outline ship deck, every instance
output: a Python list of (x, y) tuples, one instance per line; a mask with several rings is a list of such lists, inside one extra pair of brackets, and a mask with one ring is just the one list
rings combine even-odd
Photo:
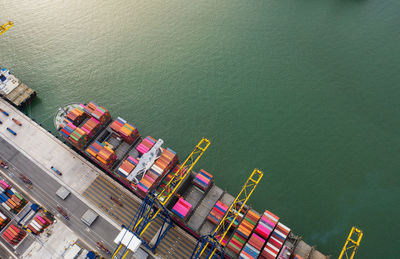
[(29, 104), (34, 97), (36, 96), (36, 92), (27, 86), (23, 83), (20, 83), (19, 85), (8, 94), (4, 96), (6, 98), (12, 103), (18, 107), (20, 107)]

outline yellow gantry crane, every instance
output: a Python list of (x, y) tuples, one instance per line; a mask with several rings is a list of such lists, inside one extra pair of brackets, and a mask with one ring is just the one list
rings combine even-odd
[(12, 27), (13, 27), (14, 23), (10, 21), (8, 21), (8, 22), (1, 26), (0, 27), (0, 35), (4, 33), (9, 29)]
[(214, 254), (219, 250), (221, 258), (223, 255), (223, 249), (221, 244), (225, 236), (250, 197), (256, 187), (264, 174), (259, 170), (254, 168), (254, 170), (246, 182), (242, 189), (233, 202), (218, 225), (213, 232), (209, 235), (202, 237), (198, 242), (192, 254), (191, 258), (199, 258), (203, 255), (206, 250), (208, 245), (211, 244), (211, 249), (210, 249), (206, 258), (213, 258)]
[[(190, 172), (194, 166), (201, 157), (206, 150), (210, 144), (209, 140), (205, 138), (201, 138), (203, 139), (196, 145), (195, 149), (191, 153), (173, 176), (166, 185), (164, 189), (156, 196), (158, 200), (162, 206), (165, 206), (170, 199)], [(141, 231), (137, 233), (140, 237), (151, 224), (152, 220), (150, 220), (148, 224), (145, 225)], [(154, 219), (161, 212), (162, 208), (159, 208), (154, 214), (152, 218)], [(135, 230), (144, 218), (141, 218), (135, 226), (134, 229)], [(182, 176), (181, 174), (181, 170), (186, 170)]]
[[(179, 187), (189, 174), (195, 165), (210, 145), (210, 141), (203, 137), (200, 142), (196, 146), (192, 152), (182, 164), (165, 186), (158, 194), (154, 191), (148, 194), (143, 201), (141, 206), (132, 222), (134, 221), (133, 227), (132, 229), (135, 236), (141, 239), (145, 246), (154, 252), (159, 243), (165, 235), (168, 230), (172, 225), (172, 221), (169, 215), (169, 211), (165, 207), (165, 206), (171, 198), (175, 194)], [(157, 218), (163, 218), (163, 223), (154, 245), (152, 246), (145, 240), (141, 236), (147, 229)], [(120, 250), (123, 247), (122, 242), (114, 253), (112, 258), (116, 258)], [(126, 249), (123, 253), (121, 259), (126, 257), (130, 250)], [(166, 223), (168, 224), (164, 231), (164, 227)]]
[(360, 244), (363, 234), (362, 230), (359, 229), (353, 226), (351, 230), (343, 248), (339, 256), (339, 259), (353, 259), (356, 252)]

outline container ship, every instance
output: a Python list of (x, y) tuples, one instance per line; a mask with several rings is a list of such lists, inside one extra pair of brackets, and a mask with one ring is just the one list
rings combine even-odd
[[(142, 199), (151, 191), (160, 192), (180, 167), (178, 156), (174, 150), (164, 145), (164, 141), (150, 136), (141, 136), (137, 128), (131, 123), (120, 117), (112, 119), (110, 112), (105, 108), (92, 101), (86, 104), (72, 103), (58, 109), (54, 119), (54, 125), (61, 136), (71, 147)], [(273, 258), (286, 259), (293, 258), (302, 259), (304, 255), (294, 254), (304, 246), (308, 246), (285, 225), (280, 222), (280, 218), (269, 210), (259, 213), (246, 204), (233, 223), (222, 243), (225, 248), (226, 258)], [(201, 168), (198, 172), (192, 171), (178, 190), (177, 195), (170, 199), (166, 206), (170, 212), (175, 223), (197, 238), (211, 233), (219, 223), (235, 198), (214, 184), (213, 175)], [(315, 250), (312, 258), (328, 258)]]
[(0, 95), (6, 100), (10, 103), (18, 108), (25, 107), (23, 106), (29, 105), (36, 95), (36, 92), (24, 84), (7, 69), (5, 68), (0, 68)]

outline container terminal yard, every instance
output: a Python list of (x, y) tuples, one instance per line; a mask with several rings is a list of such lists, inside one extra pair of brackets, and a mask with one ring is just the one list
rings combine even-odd
[[(64, 117), (77, 108), (93, 108), (85, 112), (85, 118), (79, 118), (75, 129), (81, 127), (88, 131), (88, 136), (84, 142), (80, 139), (74, 143), (69, 141), (74, 146), (74, 150), (18, 110), (4, 100), (0, 100), (1, 114), (0, 135), (1, 139), (0, 158), (8, 163), (10, 168), (2, 170), (2, 177), (14, 182), (31, 199), (56, 215), (62, 218), (62, 214), (57, 213), (57, 206), (61, 206), (69, 216), (69, 220), (61, 220), (71, 232), (75, 233), (87, 250), (94, 250), (106, 257), (117, 250), (119, 243), (113, 242), (123, 228), (129, 226), (137, 214), (146, 192), (157, 185), (151, 185), (144, 180), (149, 180), (146, 173), (130, 181), (121, 181), (128, 170), (131, 174), (151, 148), (164, 141), (148, 137), (140, 137), (137, 129), (120, 118), (112, 120), (108, 111), (102, 107), (95, 104), (69, 106)], [(169, 229), (154, 251), (149, 246), (143, 245), (140, 251), (151, 257), (170, 258), (190, 258), (195, 250), (199, 237), (211, 233), (235, 198), (212, 183), (212, 174), (202, 169), (197, 173), (191, 170), (175, 196), (166, 206), (173, 216), (174, 227)], [(295, 255), (299, 258), (328, 258), (307, 244), (283, 225), (273, 213), (268, 211), (262, 214), (245, 205), (240, 210), (223, 242), (226, 257), (254, 258), (245, 255), (247, 248), (257, 246), (259, 250), (260, 258), (271, 258), (262, 254), (269, 247), (273, 246), (271, 236), (277, 228), (266, 235), (263, 231), (261, 222), (266, 226), (271, 223), (288, 231), (276, 254), (285, 250), (287, 256), (278, 258), (288, 258)], [(156, 242), (162, 222), (159, 218), (142, 233), (142, 238), (150, 244)], [(108, 144), (107, 148), (117, 146), (105, 159), (94, 161), (95, 157), (89, 151), (92, 146), (96, 152), (96, 143), (103, 147), (104, 141)], [(179, 170), (178, 158), (172, 157), (173, 165), (165, 171), (162, 179), (158, 179), (158, 187), (155, 191), (161, 192), (171, 174)], [(96, 114), (96, 109), (104, 110), (106, 118), (103, 125), (93, 127), (89, 121), (96, 116), (101, 120)], [(89, 226), (82, 221), (82, 217), (88, 209), (98, 216), (93, 224)], [(56, 194), (61, 185), (71, 193), (65, 200), (60, 199)], [(127, 124), (129, 136), (118, 135), (118, 126), (122, 127)], [(30, 188), (18, 177), (18, 173), (25, 175), (33, 184)], [(163, 148), (153, 161), (163, 156), (163, 152), (175, 155), (172, 149)], [(105, 249), (99, 249), (98, 241), (102, 243)], [(127, 161), (131, 162), (136, 166), (129, 168)], [(112, 178), (124, 183), (126, 189)], [(105, 166), (98, 162), (105, 162)], [(90, 164), (89, 159), (95, 162)]]

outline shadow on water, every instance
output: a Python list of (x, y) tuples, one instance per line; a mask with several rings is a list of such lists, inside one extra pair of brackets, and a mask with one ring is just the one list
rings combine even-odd
[(34, 108), (35, 107), (39, 106), (44, 102), (37, 96), (36, 96), (29, 105), (25, 106), (26, 107), (21, 108), (21, 111), (27, 115), (32, 118), (32, 111)]

